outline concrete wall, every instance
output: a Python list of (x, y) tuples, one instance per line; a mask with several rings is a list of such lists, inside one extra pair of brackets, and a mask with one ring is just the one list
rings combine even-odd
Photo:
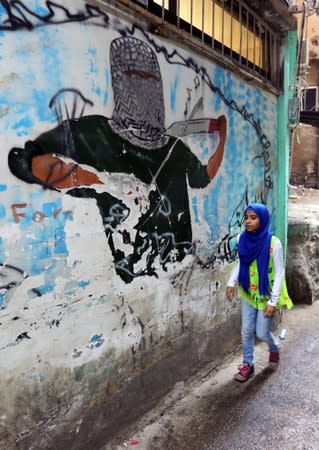
[[(157, 400), (174, 382), (187, 376), (201, 364), (222, 358), (239, 340), (238, 304), (229, 305), (224, 298), (225, 281), (231, 268), (235, 238), (239, 230), (243, 210), (249, 200), (267, 201), (274, 222), (276, 211), (276, 97), (237, 78), (217, 65), (167, 39), (149, 34), (132, 24), (79, 0), (49, 2), (50, 8), (41, 0), (18, 3), (3, 2), (1, 8), (1, 111), (0, 259), (1, 265), (0, 448), (97, 448), (98, 430), (110, 434), (116, 425), (138, 414)], [(225, 120), (227, 125), (225, 146), (221, 145)]]
[(316, 218), (308, 219), (301, 218), (299, 219), (289, 219), (288, 238), (287, 267), (286, 273), (288, 289), (291, 297), (295, 303), (300, 303), (311, 304), (319, 298), (319, 268), (318, 264), (319, 254), (319, 223)]

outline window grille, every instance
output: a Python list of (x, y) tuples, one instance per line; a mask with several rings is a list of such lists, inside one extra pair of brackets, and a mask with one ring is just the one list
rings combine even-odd
[(302, 100), (301, 109), (303, 111), (308, 111), (310, 112), (319, 110), (319, 105), (318, 90), (319, 88), (316, 86), (309, 86), (309, 87), (302, 89), (301, 102)]
[(245, 71), (262, 81), (266, 81), (276, 88), (281, 88), (281, 79), (280, 72), (282, 52), (280, 35), (277, 33), (241, 0), (133, 0), (133, 3), (138, 4), (166, 22), (174, 25), (179, 29), (190, 34), (195, 40), (200, 41), (202, 45), (213, 50), (218, 53), (224, 58), (231, 61)]

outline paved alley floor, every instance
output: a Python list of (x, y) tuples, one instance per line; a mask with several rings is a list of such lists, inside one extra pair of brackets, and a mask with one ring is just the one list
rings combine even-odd
[(227, 359), (221, 367), (208, 366), (186, 382), (177, 383), (173, 390), (151, 411), (106, 446), (102, 450), (123, 450), (129, 448), (140, 450), (275, 450), (319, 450), (319, 301), (311, 305), (297, 305), (290, 311), (284, 311), (276, 336), (282, 328), (287, 328), (287, 338), (281, 344), (281, 364), (277, 372), (270, 373), (266, 368), (268, 356), (266, 345), (261, 343), (256, 346), (255, 365), (257, 375), (245, 383), (234, 382), (232, 378), (241, 359), (241, 352), (237, 351)]

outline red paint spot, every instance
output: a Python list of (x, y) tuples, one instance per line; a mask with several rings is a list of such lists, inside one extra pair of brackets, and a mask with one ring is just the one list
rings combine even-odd
[(209, 123), (209, 128), (208, 132), (210, 133), (213, 133), (219, 130), (219, 124), (217, 119), (211, 119)]

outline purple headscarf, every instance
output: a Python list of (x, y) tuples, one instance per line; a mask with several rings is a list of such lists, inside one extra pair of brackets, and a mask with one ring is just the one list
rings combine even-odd
[(269, 231), (270, 221), (270, 215), (266, 205), (259, 203), (250, 203), (245, 210), (254, 210), (260, 221), (260, 226), (256, 231), (252, 232), (245, 231), (241, 233), (238, 245), (238, 251), (240, 263), (239, 274), (238, 278), (239, 284), (246, 292), (248, 292), (250, 283), (249, 276), (249, 266), (256, 258), (259, 278), (259, 292), (261, 295), (265, 295), (269, 294), (268, 267), (269, 267), (270, 249), (272, 233)]

